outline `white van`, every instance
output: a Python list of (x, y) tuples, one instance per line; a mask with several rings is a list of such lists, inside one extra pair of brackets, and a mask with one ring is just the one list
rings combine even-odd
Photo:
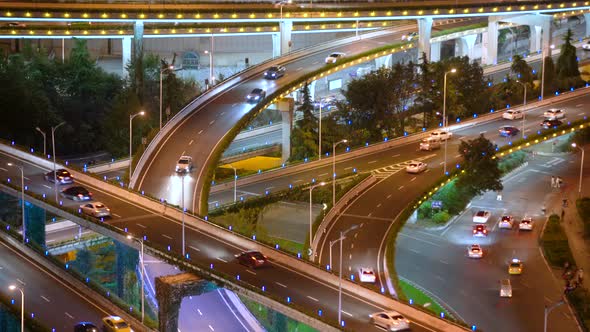
[(500, 282), (500, 297), (507, 297), (511, 298), (512, 296), (512, 290), (511, 283), (509, 279), (502, 279)]
[(441, 145), (440, 141), (435, 139), (429, 138), (424, 138), (420, 143), (420, 150), (425, 151), (430, 151), (435, 149), (439, 149), (441, 146)]

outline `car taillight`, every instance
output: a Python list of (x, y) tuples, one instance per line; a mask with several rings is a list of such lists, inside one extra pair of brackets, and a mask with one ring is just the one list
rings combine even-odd
[(477, 231), (478, 230), (473, 230), (474, 235)]
[(483, 230), (484, 235), (486, 232), (487, 234), (487, 230)]

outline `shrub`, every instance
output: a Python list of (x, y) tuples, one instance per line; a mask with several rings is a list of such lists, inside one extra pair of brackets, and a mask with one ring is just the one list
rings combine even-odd
[(554, 214), (549, 217), (544, 233), (541, 238), (541, 244), (542, 246), (548, 261), (552, 265), (558, 267), (562, 267), (566, 262), (570, 263), (574, 262), (573, 256), (570, 249), (567, 237), (560, 224), (560, 217)]
[(579, 199), (576, 201), (576, 205), (578, 213), (583, 222), (585, 235), (588, 236), (590, 235), (590, 197), (586, 197)]
[(420, 205), (419, 209), (418, 207), (417, 215), (418, 219), (426, 219), (431, 217), (432, 215), (432, 209), (431, 204), (432, 204), (430, 200), (429, 200)]
[(438, 200), (442, 201), (442, 208), (446, 210), (449, 214), (454, 215), (460, 213), (467, 205), (472, 197), (464, 192), (460, 188), (456, 186), (456, 180), (453, 180), (441, 188), (437, 193), (433, 195), (433, 200)]
[(580, 322), (586, 332), (590, 327), (590, 293), (587, 289), (583, 288), (578, 288), (572, 292), (568, 293), (567, 297), (573, 307), (574, 307)]
[(444, 211), (440, 211), (435, 214), (434, 215), (432, 219), (435, 223), (439, 224), (443, 224), (447, 222), (450, 218), (450, 216), (448, 212)]
[(524, 151), (517, 151), (502, 158), (499, 163), (498, 166), (502, 174), (505, 174), (516, 168), (524, 163), (526, 159), (527, 155)]

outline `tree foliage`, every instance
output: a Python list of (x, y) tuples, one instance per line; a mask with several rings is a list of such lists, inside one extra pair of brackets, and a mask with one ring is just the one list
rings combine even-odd
[(493, 157), (495, 152), (496, 146), (482, 135), (477, 138), (467, 141), (462, 141), (459, 147), (459, 151), (463, 159), (463, 167), (464, 173), (457, 181), (457, 186), (469, 194), (473, 196), (479, 195), (488, 190), (499, 191), (503, 189), (500, 170), (498, 166), (498, 159)]
[(561, 51), (557, 63), (556, 72), (558, 79), (564, 79), (578, 77), (580, 76), (577, 57), (576, 52), (576, 48), (571, 43), (573, 36), (571, 29), (568, 29), (566, 33), (563, 38), (564, 42), (561, 47)]
[(310, 158), (317, 155), (318, 147), (318, 119), (313, 114), (313, 104), (310, 96), (309, 85), (306, 83), (300, 92), (303, 94), (303, 103), (297, 110), (302, 113), (302, 118), (298, 121), (296, 123), (291, 135), (291, 145), (292, 147), (290, 159), (293, 160), (301, 160), (305, 158)]
[(513, 60), (511, 66), (511, 71), (517, 76), (518, 80), (522, 82), (530, 85), (533, 81), (534, 75), (533, 77), (532, 69), (524, 59), (521, 55), (514, 55)]

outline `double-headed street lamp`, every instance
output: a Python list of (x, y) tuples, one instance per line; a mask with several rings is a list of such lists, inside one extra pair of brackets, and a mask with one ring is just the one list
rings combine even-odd
[(447, 164), (447, 152), (448, 130), (447, 126), (446, 109), (446, 95), (447, 79), (447, 75), (450, 73), (455, 73), (457, 69), (453, 68), (452, 69), (444, 74), (443, 95), (443, 129), (446, 133), (447, 131), (447, 136), (445, 140), (444, 151), (444, 155), (443, 174), (447, 175), (446, 174)]
[(61, 126), (65, 124), (65, 121), (60, 123), (57, 126), (51, 127), (53, 157), (53, 171), (54, 187), (55, 201), (58, 202), (57, 186), (56, 165), (56, 161), (55, 140), (55, 131)]
[(38, 127), (34, 128), (43, 136), (43, 154), (45, 157), (47, 156), (46, 151), (46, 133), (43, 131)]
[(340, 232), (340, 236), (337, 240), (330, 241), (329, 245), (329, 253), (330, 269), (332, 269), (332, 247), (336, 242), (340, 242), (340, 246), (339, 269), (339, 286), (338, 293), (339, 291), (338, 300), (338, 320), (339, 326), (342, 322), (341, 317), (342, 307), (342, 303), (341, 299), (342, 295), (342, 261), (343, 251), (342, 246), (343, 241), (346, 237), (347, 233), (358, 228), (358, 225), (355, 224), (346, 230)]
[(175, 66), (171, 65), (164, 68), (160, 69), (159, 84), (159, 128), (160, 131), (162, 128), (162, 108), (163, 90), (163, 86), (162, 81), (163, 77), (163, 73), (167, 71), (171, 71), (174, 70), (174, 67)]
[(336, 174), (335, 170), (336, 152), (336, 146), (339, 144), (343, 143), (347, 143), (347, 139), (344, 139), (340, 141), (333, 144), (333, 151), (332, 160), (333, 158), (332, 167), (333, 170), (332, 177), (333, 188), (332, 193), (333, 203), (332, 208), (336, 207), (335, 206), (335, 200), (336, 195), (335, 192)]
[(526, 82), (521, 82), (517, 80), (515, 81), (520, 84), (524, 87), (523, 110), (522, 113), (523, 114), (522, 121), (522, 137), (524, 140), (525, 136), (525, 116), (526, 112), (527, 92), (527, 86)]
[(582, 185), (583, 177), (584, 158), (584, 148), (580, 146), (579, 147), (576, 143), (572, 143), (572, 147), (580, 149), (582, 153), (581, 156), (580, 174), (579, 177), (578, 196), (581, 196)]
[[(546, 57), (549, 56), (550, 56), (550, 54), (548, 55), (545, 54), (545, 49), (543, 49), (542, 54), (542, 69), (541, 88), (541, 100), (545, 99), (544, 98), (544, 91), (545, 73), (545, 67)], [(554, 49), (555, 47), (556, 46), (552, 44), (551, 46), (550, 44), (550, 50)]]
[[(140, 116), (142, 116), (146, 113), (143, 111), (138, 112), (138, 113), (130, 115), (129, 122), (129, 179), (131, 179), (132, 175), (132, 121), (135, 117)], [(129, 181), (130, 185), (131, 181)]]
[(142, 325), (144, 322), (144, 314), (145, 312), (144, 307), (145, 309), (144, 300), (145, 299), (144, 292), (144, 268), (145, 270), (144, 261), (144, 243), (143, 238), (136, 238), (131, 235), (127, 235), (127, 239), (138, 242), (140, 245), (141, 250), (140, 255), (140, 267), (141, 289), (141, 319)]
[(25, 332), (24, 327), (24, 293), (23, 289), (15, 285), (11, 285), (7, 288), (9, 288), (9, 290), (13, 291), (17, 289), (20, 291), (21, 295), (21, 331)]
[[(310, 249), (312, 246), (313, 239), (312, 228), (313, 221), (312, 218), (312, 191), (317, 187), (326, 185), (325, 184), (325, 182), (321, 182), (317, 184), (310, 186), (309, 191), (309, 243)], [(313, 256), (313, 252), (311, 252), (310, 256)]]
[(25, 206), (24, 201), (25, 203), (24, 188), (24, 170), (23, 166), (18, 165), (11, 163), (7, 163), (8, 166), (13, 166), (19, 168), (19, 169), (21, 173), (21, 201), (22, 219), (22, 223), (23, 241), (26, 245), (26, 233), (25, 212)]

